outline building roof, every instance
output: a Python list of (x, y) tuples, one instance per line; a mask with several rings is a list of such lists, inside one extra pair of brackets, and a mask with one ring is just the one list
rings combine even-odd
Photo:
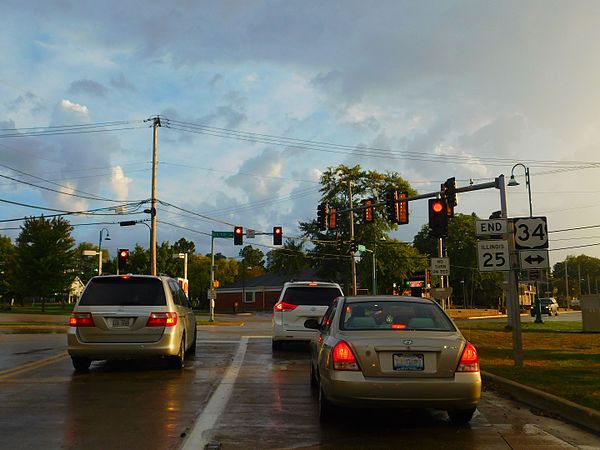
[(282, 288), (284, 283), (290, 281), (330, 281), (317, 276), (315, 270), (311, 268), (304, 270), (293, 276), (280, 275), (273, 273), (268, 273), (264, 275), (252, 278), (247, 278), (217, 289), (228, 289), (226, 290), (236, 289), (261, 287)]

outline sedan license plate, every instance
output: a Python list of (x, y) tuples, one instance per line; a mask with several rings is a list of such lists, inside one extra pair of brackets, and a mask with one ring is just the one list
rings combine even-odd
[(400, 371), (424, 371), (424, 358), (423, 354), (409, 353), (403, 353), (401, 354), (393, 354), (393, 369)]
[(130, 319), (128, 318), (113, 318), (112, 321), (112, 326), (115, 327), (128, 327), (130, 323)]

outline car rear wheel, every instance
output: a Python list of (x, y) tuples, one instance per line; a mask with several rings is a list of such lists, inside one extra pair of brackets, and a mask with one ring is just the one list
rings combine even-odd
[(83, 357), (72, 357), (72, 363), (75, 370), (75, 371), (80, 372), (84, 372), (89, 370), (91, 364), (91, 360), (87, 358)]
[(197, 331), (198, 330), (194, 329), (194, 334), (193, 339), (189, 348), (186, 354), (189, 355), (195, 355), (196, 353), (196, 345)]
[(317, 379), (314, 367), (312, 363), (311, 362), (310, 369), (310, 385), (313, 390), (314, 390), (318, 389), (319, 385), (318, 379)]
[(178, 354), (174, 356), (172, 356), (170, 360), (172, 369), (183, 369), (185, 365), (185, 335), (183, 335), (181, 341), (179, 348)]
[(448, 413), (451, 422), (455, 424), (462, 425), (469, 423), (472, 418), (476, 408), (469, 408), (471, 409), (450, 410)]
[(319, 417), (320, 421), (325, 422), (331, 422), (335, 418), (336, 406), (328, 400), (324, 393), (322, 387), (319, 391)]

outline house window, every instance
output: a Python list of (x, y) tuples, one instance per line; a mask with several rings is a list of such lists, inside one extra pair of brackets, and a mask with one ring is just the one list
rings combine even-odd
[(255, 292), (250, 292), (246, 291), (245, 294), (243, 301), (245, 303), (254, 303), (255, 301)]

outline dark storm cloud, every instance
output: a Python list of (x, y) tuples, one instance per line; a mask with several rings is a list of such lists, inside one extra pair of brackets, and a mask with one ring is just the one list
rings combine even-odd
[(119, 75), (115, 77), (110, 79), (110, 84), (117, 89), (130, 91), (134, 92), (137, 90), (134, 84), (129, 81), (121, 72)]
[(108, 89), (104, 86), (96, 81), (85, 79), (80, 79), (82, 80), (73, 81), (70, 86), (68, 90), (69, 94), (87, 94), (99, 97), (104, 97), (108, 93)]

